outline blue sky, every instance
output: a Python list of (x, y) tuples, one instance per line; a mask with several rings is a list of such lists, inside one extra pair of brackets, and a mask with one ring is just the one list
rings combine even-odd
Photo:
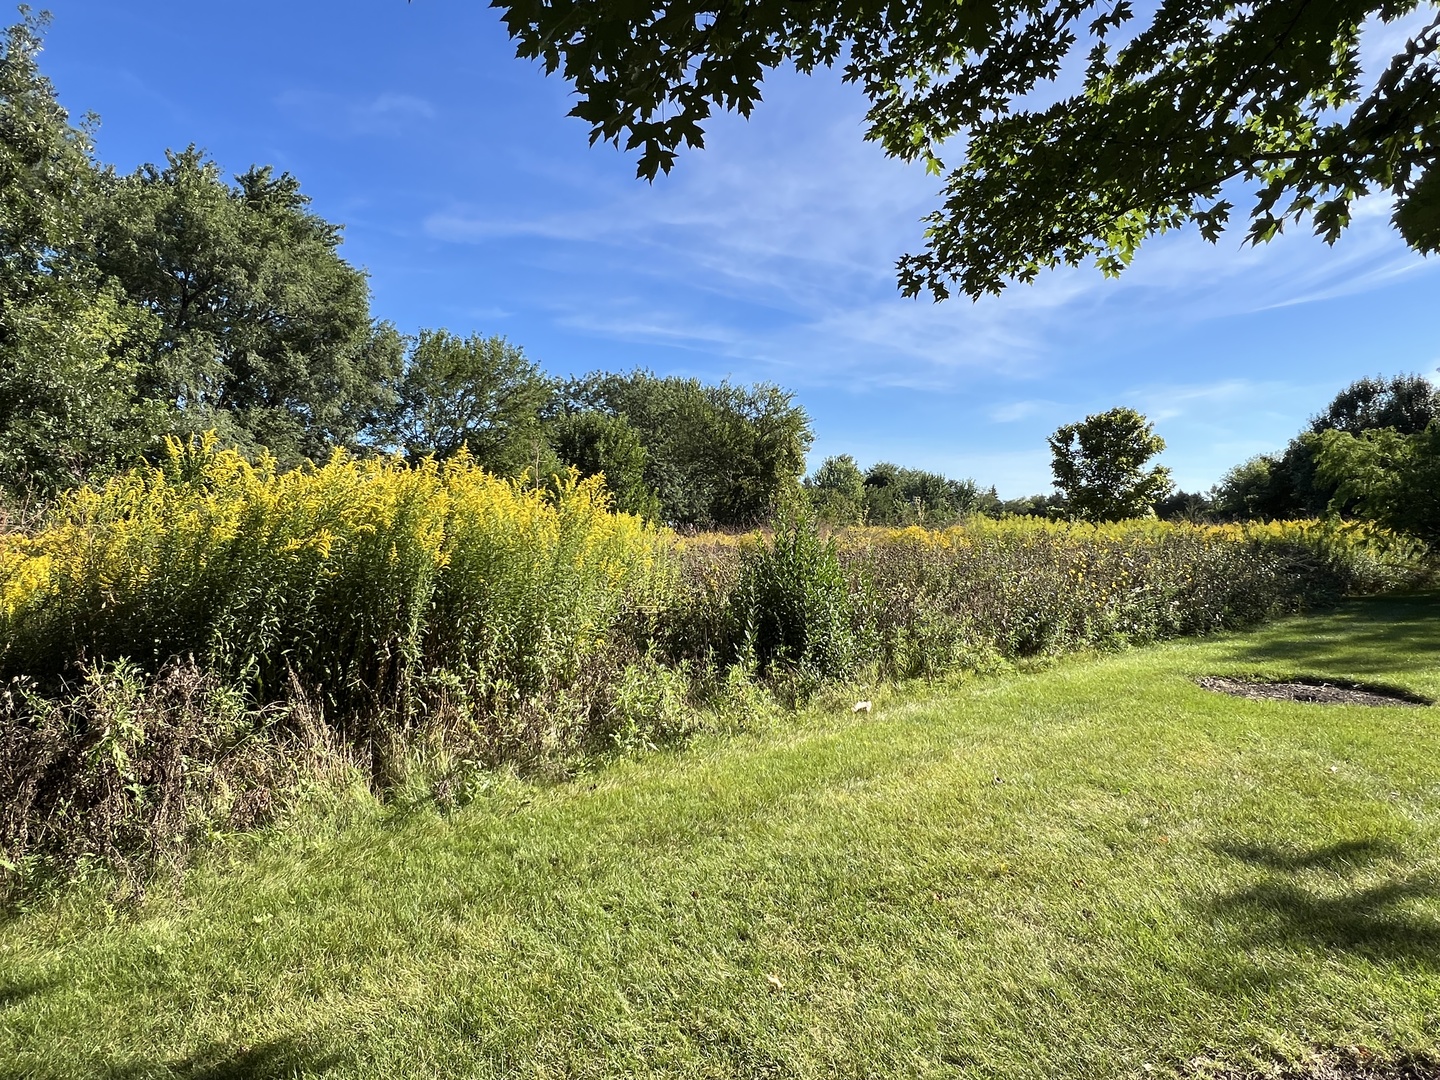
[(424, 326), (507, 336), (554, 375), (646, 367), (662, 373), (776, 382), (794, 391), (815, 422), (812, 466), (835, 452), (969, 476), (1009, 497), (1050, 490), (1046, 436), (1059, 425), (1123, 403), (1143, 410), (1170, 444), (1163, 458), (1183, 488), (1206, 488), (1246, 456), (1278, 448), (1341, 387), (1362, 375), (1416, 371), (1433, 376), (1440, 359), (1436, 297), (1440, 259), (1414, 256), (1392, 235), (1383, 204), (1362, 205), (1358, 222), (1334, 249), (1302, 233), (1258, 249), (1241, 248), (1238, 231), (1212, 247), (1188, 232), (1152, 241), (1118, 283), (1089, 270), (1056, 272), (982, 302), (906, 300), (895, 290), (894, 259), (921, 244), (920, 217), (936, 202), (936, 179), (888, 159), (861, 139), (864, 99), (832, 74), (775, 77), (753, 119), (717, 118), (705, 150), (684, 155), (674, 173), (650, 186), (635, 180), (632, 161), (609, 146), (588, 147), (586, 125), (568, 118), (568, 86), (514, 57), (496, 14), (480, 0), (203, 3), (156, 0), (50, 0), (54, 18), (41, 64), (72, 114), (99, 113), (98, 156), (126, 171), (193, 141), (233, 174), (259, 162), (295, 173), (319, 214), (346, 225), (344, 255), (370, 272), (374, 312), (410, 333)]

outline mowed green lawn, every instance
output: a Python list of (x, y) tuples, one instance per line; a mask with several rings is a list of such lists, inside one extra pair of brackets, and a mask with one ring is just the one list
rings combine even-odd
[(0, 1077), (814, 1077), (1145, 1077), (1208, 1060), (1300, 1055), (1313, 1046), (1362, 1045), (1383, 1052), (1440, 1050), (1440, 709), (1319, 706), (1229, 699), (1197, 688), (1192, 679), (1208, 673), (1318, 674), (1381, 681), (1440, 698), (1440, 596), (1355, 602), (1332, 614), (1282, 623), (1253, 634), (1132, 651), (882, 702), (871, 715), (814, 712), (767, 734), (731, 737), (606, 766), (574, 782), (546, 788), (508, 781), (448, 816), (428, 807), (365, 813), (298, 834), (245, 838), (133, 912), (79, 896), (0, 924)]

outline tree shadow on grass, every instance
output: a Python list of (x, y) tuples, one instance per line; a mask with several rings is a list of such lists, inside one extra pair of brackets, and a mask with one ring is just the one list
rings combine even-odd
[(220, 1046), (213, 1047), (172, 1066), (169, 1074), (178, 1080), (274, 1080), (303, 1076), (318, 1076), (330, 1070), (336, 1063), (337, 1055), (319, 1055), (293, 1040), (275, 1040), (252, 1047), (231, 1048)]
[(1291, 873), (1309, 870), (1341, 871), (1361, 868), (1376, 861), (1405, 858), (1405, 851), (1391, 840), (1374, 838), (1338, 841), (1331, 844), (1307, 849), (1291, 845), (1265, 844), (1247, 841), (1226, 841), (1216, 844), (1213, 849), (1219, 853), (1267, 869)]
[[(1405, 855), (1399, 846), (1387, 840), (1348, 840), (1308, 849), (1255, 842), (1226, 842), (1215, 846), (1219, 853), (1269, 871), (1265, 879), (1233, 891), (1213, 903), (1215, 916), (1234, 927), (1238, 941), (1246, 950), (1267, 947), (1299, 951), (1341, 951), (1370, 960), (1440, 969), (1440, 918), (1415, 912), (1413, 902), (1440, 899), (1440, 884), (1430, 873), (1410, 873), (1375, 882), (1373, 871), (1380, 864), (1399, 862)], [(1352, 879), (1364, 871), (1369, 882), (1360, 885)]]
[(1397, 658), (1409, 655), (1418, 659), (1440, 653), (1440, 593), (1422, 593), (1404, 596), (1357, 599), (1324, 616), (1324, 623), (1340, 632), (1308, 635), (1289, 622), (1284, 628), (1248, 634), (1229, 642), (1228, 660), (1243, 663), (1323, 671), (1328, 673), (1361, 676), (1394, 672)]
[(56, 982), (55, 978), (41, 979), (34, 978), (17, 980), (8, 979), (0, 979), (0, 1013), (21, 1003), (27, 999), (52, 987)]
[(181, 1060), (151, 1063), (132, 1061), (108, 1063), (97, 1062), (75, 1063), (71, 1066), (49, 1065), (38, 1059), (31, 1062), (0, 1062), (0, 1080), (58, 1080), (84, 1076), (99, 1080), (293, 1080), (297, 1078), (321, 1076), (335, 1066), (339, 1057), (333, 1054), (321, 1055), (294, 1039), (276, 1039), (250, 1046), (215, 1044)]

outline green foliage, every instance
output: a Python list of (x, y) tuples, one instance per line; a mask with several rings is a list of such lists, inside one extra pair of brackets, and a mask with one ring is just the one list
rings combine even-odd
[(991, 504), (971, 480), (956, 481), (936, 473), (902, 467), (882, 461), (871, 468), (864, 477), (865, 521), (877, 525), (905, 525), (918, 524), (936, 527), (953, 524)]
[[(1433, 56), (1440, 41), (1440, 21), (1433, 19), (1400, 44), (1381, 71), (1360, 71), (1361, 27), (1394, 22), (1417, 9), (1417, 3), (1368, 0), (1353, 4), (1164, 0), (1146, 25), (1128, 26), (1136, 10), (1125, 2), (1101, 10), (1090, 0), (988, 0), (960, 5), (944, 0), (899, 4), (875, 0), (715, 5), (682, 0), (635, 6), (528, 0), (497, 0), (520, 57), (536, 59), (571, 83), (578, 99), (571, 112), (590, 125), (591, 135), (639, 152), (638, 174), (651, 179), (672, 167), (680, 146), (702, 147), (705, 123), (716, 108), (751, 114), (767, 71), (792, 65), (801, 72), (838, 64), (870, 101), (867, 136), (889, 154), (945, 177), (943, 204), (926, 220), (926, 251), (900, 260), (900, 285), (908, 295), (999, 292), (1009, 280), (1031, 281), (1045, 268), (1093, 261), (1105, 274), (1120, 274), (1147, 237), (1191, 223), (1212, 243), (1224, 232), (1239, 191), (1250, 194), (1248, 241), (1266, 242), (1291, 222), (1306, 221), (1330, 243), (1349, 225), (1354, 201), (1371, 192), (1388, 193), (1397, 202), (1392, 222), (1411, 247), (1428, 252), (1440, 248), (1440, 181), (1432, 171), (1440, 106)], [(1053, 83), (1078, 76), (1078, 87), (1056, 98)]]
[(756, 525), (796, 486), (811, 439), (808, 419), (789, 394), (773, 386), (705, 386), (693, 379), (600, 375), (569, 385), (557, 399), (538, 368), (505, 339), (424, 331), (407, 347), (393, 327), (371, 322), (366, 276), (340, 258), (341, 229), (313, 213), (295, 177), (257, 166), (230, 181), (193, 146), (124, 177), (95, 167), (88, 131), (73, 127), (35, 63), (43, 20), (26, 17), (7, 31), (0, 59), (0, 411), (0, 483), (21, 500), (106, 475), (157, 449), (160, 434), (196, 435), (209, 431), (255, 458), (268, 451), (283, 468), (324, 460), (333, 449), (399, 448), (413, 460), (451, 457), (463, 444), (480, 465), (510, 477), (529, 470), (537, 484), (573, 465), (585, 475), (604, 473), (621, 508), (686, 526)]
[(1199, 523), (1212, 519), (1215, 507), (1213, 498), (1206, 493), (1175, 490), (1154, 503), (1154, 511), (1157, 517), (1169, 521), (1184, 521)]
[(810, 500), (811, 506), (818, 519), (831, 525), (851, 525), (861, 523), (865, 517), (866, 503), (865, 475), (850, 454), (827, 457), (812, 475), (805, 478), (803, 485)]
[(1388, 378), (1380, 376), (1360, 379), (1341, 390), (1322, 413), (1312, 417), (1307, 429), (1291, 441), (1280, 454), (1256, 457), (1229, 472), (1217, 487), (1218, 512), (1232, 518), (1276, 520), (1297, 517), (1314, 517), (1328, 512), (1355, 513), (1353, 487), (1342, 496), (1335, 481), (1318, 470), (1316, 452), (1321, 443), (1312, 437), (1332, 430), (1360, 436), (1369, 431), (1390, 429), (1407, 436), (1419, 433), (1440, 416), (1440, 391), (1422, 376), (1402, 374)]
[(634, 518), (608, 513), (600, 483), (563, 481), (553, 493), (495, 479), (460, 455), (443, 466), (431, 461), (412, 469), (392, 459), (353, 460), (338, 455), (323, 467), (280, 472), (271, 458), (252, 466), (236, 453), (173, 443), (166, 466), (119, 476), (99, 489), (81, 489), (63, 498), (45, 528), (0, 544), (0, 675), (26, 675), (52, 688), (80, 661), (130, 660), (153, 674), (176, 657), (192, 657), (263, 702), (285, 700), (295, 679), (325, 707), (333, 725), (365, 738), (373, 722), (404, 722), (427, 704), (426, 682), (434, 672), (460, 676), (477, 723), (571, 684), (593, 657), (627, 635), (667, 573), (660, 537)]
[(398, 389), (398, 399), (387, 425), (387, 442), (403, 450), (413, 462), (428, 456), (446, 460), (465, 446), (475, 462), (498, 475), (515, 476), (536, 466), (536, 457), (543, 447), (542, 474), (550, 474), (552, 462), (538, 416), (550, 393), (550, 384), (521, 348), (499, 336), (462, 338), (443, 330), (425, 330), (412, 342)]
[(817, 515), (829, 524), (920, 525), (939, 527), (956, 523), (973, 513), (994, 509), (1000, 505), (993, 492), (981, 493), (972, 480), (956, 481), (936, 473), (880, 462), (863, 473), (850, 455), (827, 458), (804, 484)]
[(213, 828), (247, 828), (270, 821), (294, 794), (301, 772), (326, 752), (313, 731), (282, 711), (248, 709), (242, 696), (190, 662), (171, 665), (153, 678), (130, 664), (85, 667), (81, 678), (60, 697), (43, 695), (24, 679), (13, 680), (0, 699), (0, 862), (24, 868), (31, 883), (93, 865), (121, 871), (131, 889), (142, 893), (146, 879), (158, 865), (178, 860)]
[(477, 1080), (697, 1077), (906, 1078), (1130, 1080), (1180, 1076), (1417, 1080), (1436, 1070), (1440, 832), (1433, 806), (1440, 709), (1359, 709), (1234, 699), (1195, 686), (1197, 674), (1364, 676), (1440, 698), (1440, 603), (1425, 596), (1363, 603), (1258, 632), (1071, 662), (1049, 670), (977, 680), (954, 692), (876, 693), (872, 714), (838, 715), (831, 701), (770, 732), (594, 766), (571, 783), (528, 783), (497, 772), (476, 777), (467, 809), (350, 801), (344, 814), (299, 819), (282, 835), (237, 842), (135, 911), (117, 911), (100, 889), (81, 891), (0, 921), (5, 988), (0, 1060), (14, 1077), (77, 1080), (133, 1075), (378, 1080), (440, 1074)]
[(1039, 494), (1004, 500), (996, 498), (985, 507), (985, 512), (997, 517), (1015, 516), (1060, 519), (1065, 516), (1064, 500), (1060, 495), (1053, 494)]
[[(12, 712), (0, 711), (0, 817), (7, 862), (36, 851), (74, 862), (87, 854), (124, 866), (148, 841), (185, 847), (193, 833), (234, 817), (224, 790), (193, 787), (223, 780), (237, 799), (284, 800), (304, 777), (280, 767), (291, 747), (304, 761), (396, 791), (415, 762), (557, 764), (592, 746), (642, 747), (698, 727), (749, 728), (771, 716), (775, 701), (803, 701), (825, 685), (861, 678), (935, 677), (994, 668), (1009, 659), (1231, 628), (1351, 592), (1405, 583), (1415, 547), (1358, 523), (1199, 527), (1147, 521), (1104, 526), (974, 518), (963, 528), (842, 531), (822, 541), (803, 505), (783, 510), (771, 535), (681, 539), (611, 510), (601, 481), (564, 477), (548, 488), (494, 478), (459, 453), (447, 462), (345, 457), (290, 471), (200, 442), (172, 443), (166, 463), (67, 493), (34, 531), (0, 534), (0, 678), (18, 679)], [(83, 670), (105, 673), (78, 687), (69, 681)]]
[(1169, 470), (1160, 465), (1147, 470), (1144, 465), (1166, 445), (1143, 415), (1123, 406), (1104, 413), (1087, 416), (1083, 422), (1062, 426), (1050, 438), (1055, 484), (1072, 516), (1088, 521), (1115, 521), (1151, 515), (1154, 503), (1170, 492)]
[(58, 103), (53, 85), (39, 71), (37, 58), (47, 17), (34, 17), (26, 10), (20, 22), (6, 28), (0, 48), (0, 195), (4, 212), (0, 216), (0, 295), (9, 303), (39, 288), (53, 274), (64, 280), (67, 272), (74, 272), (78, 250), (85, 237), (84, 218), (93, 197), (97, 176), (90, 156), (92, 148), (89, 130), (71, 126), (67, 113)]
[(1307, 604), (1335, 599), (1359, 583), (1347, 570), (1363, 554), (1338, 551), (1325, 536), (1243, 537), (1186, 526), (1143, 525), (1112, 527), (1015, 522), (987, 525), (978, 520), (964, 530), (931, 535), (914, 530), (841, 548), (849, 576), (871, 583), (873, 638), (879, 643), (881, 672), (897, 677), (930, 676), (983, 664), (985, 656), (1017, 657), (1149, 641), (1246, 625)]
[(662, 516), (658, 495), (645, 479), (649, 455), (635, 430), (624, 417), (589, 409), (564, 413), (550, 424), (551, 444), (561, 464), (576, 469), (582, 477), (601, 475), (614, 496), (616, 510), (655, 520)]
[(0, 486), (21, 498), (48, 498), (61, 490), (141, 459), (165, 424), (168, 414), (161, 403), (139, 399), (136, 384), (154, 323), (112, 287), (72, 288), (52, 280), (41, 290), (3, 305), (5, 329), (0, 347)]
[(1270, 512), (1274, 482), (1273, 475), (1277, 462), (1270, 455), (1257, 455), (1227, 471), (1214, 490), (1215, 507), (1217, 514), (1228, 520), (1272, 520), (1276, 515)]
[(1387, 378), (1380, 376), (1363, 378), (1352, 383), (1335, 396), (1324, 412), (1311, 419), (1310, 431), (1317, 433), (1334, 430), (1356, 434), (1378, 429), (1391, 429), (1402, 435), (1419, 434), (1440, 417), (1440, 389), (1423, 376), (1405, 373)]
[(1320, 477), (1335, 487), (1337, 502), (1352, 508), (1356, 515), (1397, 532), (1413, 535), (1431, 546), (1440, 545), (1440, 421), (1431, 421), (1424, 430), (1407, 434), (1389, 427), (1364, 431), (1358, 437), (1348, 431), (1332, 429), (1305, 437), (1313, 452)]
[(752, 538), (740, 548), (738, 574), (729, 601), (729, 658), (763, 678), (779, 669), (803, 669), (820, 679), (844, 677), (856, 658), (851, 587), (843, 571), (834, 539), (821, 541), (812, 518), (801, 504), (785, 505), (775, 519), (772, 535)]
[(624, 666), (616, 679), (605, 722), (611, 739), (619, 750), (653, 748), (657, 742), (671, 738), (693, 726), (694, 712), (689, 700), (691, 683), (689, 671), (683, 666), (667, 665), (654, 655), (647, 653), (636, 661)]
[(626, 420), (647, 453), (643, 482), (658, 494), (661, 520), (680, 527), (751, 526), (768, 518), (784, 495), (797, 486), (812, 437), (809, 420), (790, 393), (767, 383), (744, 388), (727, 382), (707, 386), (695, 379), (657, 376), (638, 370), (629, 374), (595, 374), (562, 387), (559, 403), (563, 412), (595, 410)]
[(96, 200), (99, 178), (92, 162), (89, 132), (72, 126), (36, 63), (44, 21), (28, 16), (6, 30), (0, 46), (0, 485), (15, 497), (43, 497), (140, 453), (157, 424), (154, 410), (135, 400), (138, 360), (155, 329), (150, 319), (101, 278), (91, 264), (85, 217)]
[(352, 446), (390, 401), (400, 362), (400, 339), (391, 326), (371, 324), (365, 275), (339, 257), (340, 228), (312, 213), (295, 177), (256, 166), (227, 184), (216, 166), (193, 148), (168, 153), (164, 168), (147, 164), (128, 177), (108, 176), (88, 227), (95, 233), (95, 266), (158, 320), (158, 335), (137, 376), (140, 397), (164, 402), (174, 413), (173, 430), (194, 433), (216, 428), (225, 442), (252, 450), (268, 447), (283, 463), (323, 459), (334, 446)]
[(124, 178), (96, 167), (88, 128), (72, 126), (36, 63), (44, 20), (25, 12), (0, 43), (0, 482), (14, 497), (41, 497), (132, 464), (157, 445), (159, 434), (217, 429), (225, 442), (255, 453), (267, 447), (286, 465), (324, 457), (336, 446), (354, 447), (390, 399), (401, 356), (401, 341), (392, 328), (370, 322), (366, 277), (339, 257), (340, 229), (311, 213), (295, 179), (257, 166), (230, 183), (192, 147)]
[[(845, 610), (848, 630), (826, 630), (821, 640), (841, 642), (849, 667), (839, 677), (929, 678), (988, 669), (1009, 659), (1099, 647), (1113, 647), (1239, 627), (1353, 594), (1406, 586), (1425, 577), (1417, 545), (1361, 524), (1306, 522), (1253, 526), (1212, 526), (1135, 521), (1104, 525), (974, 517), (963, 527), (944, 530), (870, 528), (837, 533), (825, 543), (787, 523), (772, 542), (687, 542), (682, 548), (681, 589), (662, 622), (670, 655), (696, 663), (748, 660), (784, 656), (794, 668), (808, 627), (827, 626)], [(785, 682), (783, 663), (764, 672), (772, 684)]]

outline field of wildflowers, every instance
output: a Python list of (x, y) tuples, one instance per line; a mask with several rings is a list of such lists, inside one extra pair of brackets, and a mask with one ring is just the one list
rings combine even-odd
[[(1206, 526), (1146, 520), (1097, 525), (1019, 518), (993, 519), (977, 516), (958, 526), (939, 530), (864, 528), (840, 530), (823, 540), (801, 523), (780, 521), (772, 534), (698, 536), (679, 541), (681, 586), (670, 621), (673, 646), (681, 656), (716, 655), (766, 671), (775, 655), (817, 679), (847, 675), (873, 679), (930, 678), (989, 666), (1006, 659), (1143, 643), (1170, 637), (1236, 628), (1357, 594), (1404, 587), (1424, 572), (1424, 546), (1363, 523), (1319, 520)], [(764, 604), (754, 600), (756, 577), (765, 580)]]
[(47, 525), (31, 534), (0, 537), (0, 671), (50, 683), (73, 675), (77, 666), (125, 659), (151, 672), (176, 657), (191, 657), (267, 701), (297, 678), (329, 705), (357, 708), (363, 699), (390, 707), (419, 668), (440, 667), (473, 673), (493, 694), (529, 695), (547, 681), (572, 679), (589, 654), (604, 647), (622, 612), (657, 603), (671, 562), (666, 534), (628, 515), (611, 513), (601, 481), (562, 479), (550, 490), (531, 489), (489, 476), (462, 457), (412, 468), (392, 459), (352, 459), (339, 454), (322, 467), (280, 473), (268, 459), (253, 465), (234, 452), (174, 442), (166, 466), (132, 473), (63, 498)]
[(391, 788), (422, 764), (445, 798), (464, 788), (455, 771), (508, 761), (553, 763), (590, 747), (651, 742), (768, 695), (800, 700), (827, 682), (930, 678), (1081, 648), (1104, 648), (1237, 627), (1353, 594), (1402, 586), (1423, 568), (1423, 549), (1371, 527), (1324, 521), (1206, 527), (1145, 521), (1102, 526), (981, 517), (945, 531), (856, 529), (821, 537), (802, 509), (783, 512), (768, 533), (683, 538), (612, 509), (601, 481), (561, 477), (545, 487), (495, 479), (461, 456), (442, 464), (336, 456), (325, 465), (286, 472), (199, 440), (171, 444), (167, 461), (67, 495), (39, 527), (0, 535), (0, 769), (0, 875), (18, 875), (37, 860), (124, 862), (126, 852), (183, 849), (198, 830), (265, 819), (299, 783), (297, 759)]

